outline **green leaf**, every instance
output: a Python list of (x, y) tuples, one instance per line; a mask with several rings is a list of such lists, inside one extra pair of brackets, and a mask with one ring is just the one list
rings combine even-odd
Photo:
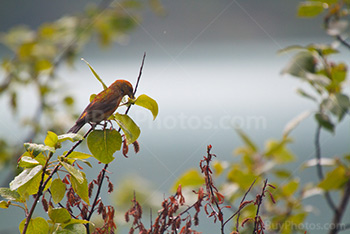
[(63, 167), (80, 183), (83, 183), (84, 181), (83, 172), (82, 172), (73, 166), (63, 161), (60, 162)]
[(16, 201), (18, 202), (22, 202), (22, 201), (21, 197), (19, 193), (15, 191), (13, 191), (9, 188), (0, 188), (0, 196), (8, 200)]
[(237, 128), (236, 127), (236, 131), (245, 144), (246, 145), (254, 152), (257, 152), (257, 147), (253, 141), (241, 130)]
[[(70, 164), (72, 164), (76, 161), (80, 161), (86, 164), (90, 167), (92, 168), (92, 166), (90, 162), (84, 159), (90, 158), (88, 157), (92, 157), (92, 155), (80, 152), (77, 152), (75, 151), (73, 152), (66, 157), (66, 158)], [(67, 152), (63, 153), (66, 154), (66, 153)]]
[(257, 177), (258, 176), (254, 174), (249, 172), (246, 172), (242, 170), (237, 166), (236, 166), (232, 168), (232, 169), (228, 174), (227, 176), (228, 180), (235, 183), (239, 185), (240, 189), (247, 190), (251, 185)]
[(69, 222), (59, 225), (63, 228), (62, 232), (57, 232), (62, 234), (65, 233), (69, 234), (82, 233), (86, 233), (86, 229), (84, 225), (83, 224), (89, 223), (93, 225), (94, 225), (93, 223), (86, 220), (74, 219), (72, 218)]
[(107, 164), (113, 161), (114, 159), (113, 155), (118, 149), (119, 151), (121, 147), (122, 139), (120, 133), (114, 129), (112, 130), (107, 129), (103, 130), (95, 130), (88, 135), (87, 142), (88, 147), (94, 158), (95, 158), (99, 161), (105, 164)]
[(24, 146), (27, 152), (28, 152), (34, 157), (35, 157), (41, 153), (45, 152), (46, 151), (55, 152), (55, 148), (48, 146), (46, 146), (42, 144), (28, 143), (24, 143)]
[(36, 166), (40, 164), (37, 160), (27, 156), (22, 156), (18, 164), (19, 167), (24, 168), (31, 168)]
[(61, 142), (68, 140), (69, 140), (73, 142), (79, 141), (84, 139), (83, 136), (79, 135), (81, 134), (70, 133), (66, 133), (68, 134), (63, 134), (58, 136), (58, 141)]
[(10, 201), (6, 201), (2, 200), (0, 202), (0, 208), (5, 209), (6, 209), (10, 206), (11, 202)]
[(282, 191), (283, 195), (288, 197), (293, 195), (297, 190), (299, 186), (300, 181), (298, 179), (294, 179), (292, 180), (288, 183), (286, 184), (282, 187)]
[[(22, 186), (17, 189), (17, 191), (21, 196), (26, 198), (30, 195), (35, 194), (38, 192), (41, 179), (42, 179), (42, 171), (41, 171), (38, 173), (30, 180)], [(48, 189), (51, 185), (51, 181), (53, 181), (50, 179), (44, 189), (44, 191)], [(45, 182), (48, 178), (48, 175), (45, 174), (44, 176), (44, 180)]]
[[(26, 234), (45, 234), (49, 233), (49, 225), (45, 219), (41, 217), (36, 217), (38, 218), (32, 218), (29, 223)], [(19, 228), (20, 234), (23, 231), (26, 220), (25, 218), (21, 223), (20, 222)]]
[(156, 101), (148, 96), (144, 94), (143, 94), (139, 96), (138, 96), (134, 103), (134, 104), (145, 108), (151, 111), (152, 115), (153, 115), (153, 119), (155, 120), (158, 114), (158, 105)]
[[(85, 153), (74, 151), (70, 153), (66, 158), (79, 159), (87, 159), (91, 157), (92, 155)], [(67, 152), (63, 153), (66, 154), (66, 153)]]
[(48, 131), (47, 135), (44, 141), (45, 145), (55, 148), (56, 148), (56, 146), (58, 142), (58, 137), (54, 132), (50, 131)]
[(317, 52), (320, 56), (327, 56), (333, 54), (339, 53), (339, 51), (333, 48), (335, 47), (327, 44), (312, 44), (306, 47), (309, 51), (313, 51)]
[(308, 2), (303, 2), (299, 4), (297, 13), (298, 17), (309, 17), (309, 18), (317, 16), (322, 13), (327, 5), (325, 5), (321, 2), (317, 1), (312, 2), (310, 1), (306, 1)]
[(302, 46), (296, 45), (291, 45), (293, 46), (289, 46), (278, 51), (278, 54), (288, 53), (290, 52), (303, 50), (304, 52), (306, 48)]
[(330, 92), (334, 91), (339, 92), (342, 88), (342, 83), (346, 80), (347, 74), (347, 67), (344, 63), (340, 63), (340, 64), (333, 65), (331, 68), (331, 83), (327, 88)]
[(29, 182), (31, 180), (42, 171), (43, 166), (41, 165), (39, 165), (33, 168), (27, 168), (22, 171), (19, 175), (15, 177), (13, 181), (10, 182), (10, 188), (11, 190), (15, 190)]
[(280, 178), (287, 179), (291, 177), (291, 172), (287, 170), (279, 169), (277, 169), (273, 171), (273, 175), (274, 174), (278, 177)]
[(107, 87), (100, 77), (99, 76), (95, 71), (93, 68), (85, 59), (81, 58), (81, 60), (85, 62), (89, 67), (92, 72), (97, 79), (102, 85), (104, 90), (108, 88)]
[(131, 118), (127, 115), (116, 113), (114, 116), (114, 118), (117, 123), (123, 131), (125, 135), (127, 142), (128, 145), (133, 143), (136, 141), (140, 134), (140, 129)]
[(316, 97), (313, 96), (309, 94), (300, 88), (298, 88), (296, 92), (300, 95), (311, 100), (316, 102), (317, 101)]
[(58, 203), (63, 199), (66, 191), (66, 184), (61, 181), (62, 180), (58, 178), (54, 180), (53, 179), (50, 189), (53, 201), (57, 204)]
[(350, 102), (349, 97), (343, 94), (339, 93), (335, 94), (332, 94), (330, 95), (327, 103), (330, 111), (331, 111), (331, 113), (338, 117), (338, 121), (340, 122), (348, 111), (350, 106)]
[(83, 200), (89, 205), (88, 187), (88, 185), (85, 174), (84, 172), (81, 172), (83, 176), (83, 182), (81, 183), (80, 184), (74, 176), (69, 177), (72, 185), (73, 190), (77, 193), (82, 200)]
[(204, 178), (203, 177), (199, 171), (195, 169), (189, 169), (188, 171), (183, 173), (174, 184), (172, 188), (173, 192), (174, 190), (175, 192), (180, 184), (182, 187), (182, 188), (187, 187), (197, 187), (202, 186), (205, 182)]
[(269, 140), (266, 145), (265, 153), (264, 153), (267, 157), (272, 156), (275, 161), (279, 163), (287, 163), (291, 162), (295, 160), (295, 156), (294, 155), (291, 151), (286, 148), (286, 144), (290, 142), (291, 140), (287, 138), (280, 141), (270, 140)]
[(307, 51), (301, 51), (294, 56), (288, 64), (282, 71), (282, 74), (288, 74), (305, 79), (307, 78), (307, 74), (310, 73), (315, 73), (316, 69), (316, 64), (314, 55), (311, 52)]
[(347, 175), (348, 172), (344, 166), (338, 166), (338, 167), (331, 171), (326, 174), (324, 179), (319, 183), (318, 187), (319, 187), (327, 191), (328, 190), (332, 190), (341, 189), (345, 183), (349, 180), (349, 177)]
[(63, 208), (53, 208), (49, 207), (48, 214), (53, 223), (66, 223), (70, 221), (71, 220), (71, 216), (67, 209)]
[[(56, 234), (86, 234), (86, 228), (83, 224), (79, 223), (71, 223), (73, 224), (66, 225), (62, 225), (60, 226), (65, 226), (64, 229), (60, 230), (54, 233)], [(82, 220), (78, 220), (83, 222), (85, 223), (88, 223), (88, 221)], [(75, 219), (73, 219), (68, 223), (70, 223)]]
[(320, 125), (320, 126), (329, 131), (332, 133), (334, 133), (334, 128), (335, 128), (334, 124), (333, 124), (328, 116), (324, 114), (320, 113), (317, 113), (316, 112), (315, 117), (317, 121)]

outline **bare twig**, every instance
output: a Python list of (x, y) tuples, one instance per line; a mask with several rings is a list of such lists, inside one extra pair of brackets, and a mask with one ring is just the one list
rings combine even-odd
[[(335, 234), (339, 232), (340, 230), (344, 230), (346, 229), (342, 229), (341, 224), (340, 226), (341, 220), (346, 210), (350, 197), (350, 181), (349, 179), (346, 185), (345, 190), (343, 194), (337, 209), (336, 210), (333, 220), (334, 227), (331, 231), (330, 229), (330, 234)], [(348, 225), (349, 227), (347, 228), (350, 228), (350, 225)]]
[(263, 229), (262, 222), (259, 214), (260, 210), (260, 207), (262, 203), (263, 198), (265, 195), (265, 194), (267, 183), (268, 180), (266, 179), (264, 183), (264, 185), (262, 191), (260, 195), (257, 195), (256, 201), (257, 209), (256, 214), (254, 220), (254, 227), (253, 234), (260, 233), (259, 231), (258, 233), (259, 227)]
[[(321, 154), (320, 139), (321, 127), (319, 124), (316, 130), (315, 141), (315, 155), (317, 162), (317, 164), (316, 164), (318, 176), (320, 181), (322, 181), (324, 178), (321, 162)], [(330, 195), (328, 191), (325, 191), (324, 195), (328, 205), (335, 213), (337, 209), (335, 204)]]

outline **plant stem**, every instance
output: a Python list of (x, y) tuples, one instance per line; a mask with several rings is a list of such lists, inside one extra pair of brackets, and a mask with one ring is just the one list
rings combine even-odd
[[(320, 139), (321, 127), (319, 124), (316, 130), (315, 141), (315, 156), (317, 161), (316, 165), (317, 169), (317, 173), (320, 181), (322, 181), (324, 178), (321, 162), (321, 154)], [(328, 191), (325, 191), (324, 195), (327, 202), (327, 203), (334, 212), (337, 212), (337, 209)]]
[(341, 227), (340, 223), (347, 206), (350, 199), (350, 179), (349, 179), (346, 185), (344, 193), (342, 198), (337, 209), (336, 208), (335, 214), (333, 220), (334, 227), (331, 231), (330, 229), (330, 234), (334, 234), (338, 233), (341, 229)]

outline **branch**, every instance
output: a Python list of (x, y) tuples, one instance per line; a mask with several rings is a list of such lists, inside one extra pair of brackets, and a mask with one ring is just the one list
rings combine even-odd
[(266, 179), (264, 183), (264, 185), (262, 191), (260, 195), (257, 195), (256, 202), (257, 208), (256, 215), (254, 219), (254, 227), (253, 234), (257, 233), (261, 233), (258, 231), (259, 227), (258, 227), (260, 224), (261, 228), (265, 229), (264, 228), (263, 224), (262, 226), (262, 221), (259, 214), (261, 203), (262, 205), (263, 196), (264, 198), (265, 194), (267, 183), (268, 180)]
[[(317, 162), (316, 164), (318, 176), (320, 181), (322, 181), (324, 178), (321, 162), (321, 152), (320, 141), (321, 125), (318, 125), (317, 130), (316, 128), (315, 143), (315, 155)], [(328, 205), (334, 212), (337, 212), (337, 209), (328, 191), (325, 191), (324, 195)]]
[(337, 35), (336, 38), (343, 46), (347, 47), (347, 49), (350, 49), (350, 44), (344, 39), (339, 35)]
[(236, 227), (236, 231), (238, 232), (238, 228), (239, 222), (240, 211), (246, 206), (242, 205), (246, 198), (246, 197), (252, 188), (256, 181), (256, 178), (245, 193), (240, 203), (240, 205), (237, 211), (233, 214), (224, 222), (223, 226), (224, 226), (234, 217), (238, 214), (237, 219)]
[[(333, 219), (333, 223), (335, 227), (330, 232), (330, 234), (335, 234), (339, 232), (337, 231), (344, 230), (347, 228), (342, 229), (340, 226), (340, 223), (343, 216), (346, 210), (350, 197), (350, 179), (349, 179), (346, 185), (344, 193), (342, 198), (337, 209), (336, 210), (335, 215)], [(350, 225), (347, 226), (349, 226), (348, 229), (350, 226)]]

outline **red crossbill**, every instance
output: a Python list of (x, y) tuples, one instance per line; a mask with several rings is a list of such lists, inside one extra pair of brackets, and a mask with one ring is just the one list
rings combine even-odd
[(97, 94), (94, 98), (82, 113), (78, 119), (75, 124), (68, 132), (76, 133), (83, 127), (85, 123), (95, 123), (95, 124), (99, 123), (103, 120), (107, 120), (115, 111), (119, 105), (123, 97), (126, 95), (133, 99), (134, 98), (133, 89), (132, 85), (128, 81), (124, 80), (117, 80), (108, 87), (108, 88)]

